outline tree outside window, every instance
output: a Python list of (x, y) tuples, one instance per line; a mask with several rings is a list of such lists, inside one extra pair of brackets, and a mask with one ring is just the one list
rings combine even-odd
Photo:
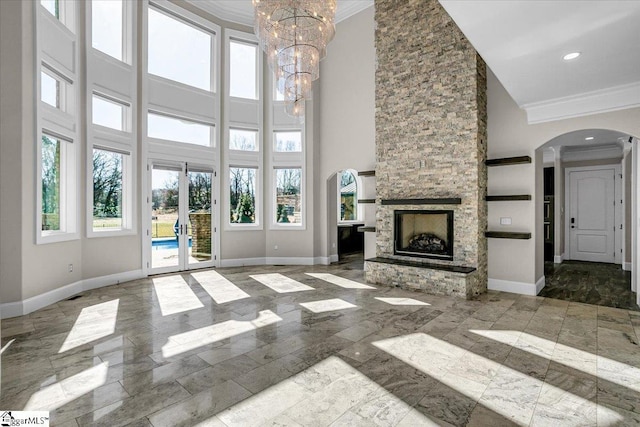
[(354, 174), (347, 170), (339, 172), (339, 183), (340, 205), (340, 221), (357, 221), (357, 182)]
[(96, 230), (107, 228), (122, 228), (123, 224), (123, 168), (124, 154), (98, 149), (93, 149), (93, 229)]
[(302, 222), (301, 199), (301, 184), (302, 170), (299, 168), (294, 168), (290, 169), (276, 169), (276, 222), (280, 224), (299, 224)]
[(230, 167), (230, 223), (256, 223), (256, 200), (255, 193), (257, 168), (240, 168)]
[(61, 165), (61, 141), (46, 135), (42, 135), (41, 153), (42, 157), (42, 174), (41, 178), (42, 188), (42, 231), (57, 231), (61, 230), (60, 225)]

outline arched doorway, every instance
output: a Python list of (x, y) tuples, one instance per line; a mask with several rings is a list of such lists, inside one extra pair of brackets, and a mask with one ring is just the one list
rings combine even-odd
[(632, 276), (636, 251), (632, 250), (637, 244), (634, 221), (636, 200), (633, 195), (637, 189), (635, 172), (637, 166), (632, 157), (638, 153), (634, 146), (638, 142), (632, 136), (615, 130), (599, 129), (582, 129), (559, 135), (541, 146), (536, 151), (538, 158), (542, 157), (541, 172), (542, 179), (536, 183), (537, 190), (536, 207), (542, 221), (543, 237), (535, 243), (544, 247), (545, 288), (538, 295), (574, 301), (630, 309), (639, 309), (635, 283)]

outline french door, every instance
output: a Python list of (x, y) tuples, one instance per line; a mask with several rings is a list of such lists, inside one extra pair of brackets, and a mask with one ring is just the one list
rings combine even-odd
[(214, 234), (212, 201), (214, 175), (212, 168), (202, 167), (183, 162), (151, 162), (150, 169), (151, 193), (149, 197), (151, 205), (151, 213), (149, 234), (150, 256), (150, 274), (166, 273), (214, 266)]

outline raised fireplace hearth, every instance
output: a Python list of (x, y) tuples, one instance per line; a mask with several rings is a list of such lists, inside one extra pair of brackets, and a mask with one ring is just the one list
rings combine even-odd
[(453, 228), (453, 210), (395, 210), (394, 215), (394, 237), (395, 235), (394, 254), (396, 255), (447, 260), (453, 260), (454, 237)]

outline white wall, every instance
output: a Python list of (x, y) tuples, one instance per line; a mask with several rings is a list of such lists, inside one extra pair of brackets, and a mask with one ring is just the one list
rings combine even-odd
[[(318, 183), (315, 196), (316, 204), (317, 225), (320, 229), (318, 235), (320, 239), (316, 247), (319, 252), (316, 256), (337, 255), (337, 230), (336, 215), (328, 216), (329, 209), (337, 209), (335, 200), (329, 200), (328, 182), (336, 172), (345, 169), (353, 169), (357, 171), (371, 170), (375, 168), (375, 58), (374, 35), (374, 8), (370, 7), (364, 11), (353, 16), (337, 24), (336, 36), (329, 46), (326, 58), (321, 62), (320, 85), (320, 159), (316, 166)], [(364, 178), (363, 185), (373, 185), (373, 178)], [(337, 197), (334, 192), (331, 198)], [(371, 217), (371, 224), (375, 223)]]
[(0, 2), (0, 168), (0, 301), (19, 301), (22, 297), (22, 272), (20, 268), (22, 246), (21, 235), (23, 219), (21, 214), (22, 160), (21, 144), (22, 138), (22, 88), (19, 83), (22, 72), (22, 58), (21, 43), (22, 35), (21, 14), (22, 10), (20, 2), (5, 2)]
[[(517, 106), (492, 72), (488, 71), (488, 158), (496, 158), (525, 155), (536, 159), (535, 150), (552, 138), (571, 131), (583, 129), (604, 129), (615, 130), (635, 136), (640, 135), (640, 108), (636, 108), (569, 119), (531, 125), (527, 122), (526, 113)], [(501, 216), (513, 216), (516, 223), (526, 231), (532, 232), (533, 238), (529, 240), (513, 240), (489, 239), (489, 277), (512, 282), (531, 285), (543, 276), (543, 263), (538, 258), (536, 250), (537, 239), (542, 239), (541, 223), (536, 225), (536, 209), (542, 210), (541, 193), (536, 195), (536, 169), (543, 166), (534, 164), (530, 165), (490, 168), (488, 193), (492, 194), (506, 182), (513, 180), (517, 189), (533, 195), (534, 199), (530, 202), (520, 202), (489, 207), (489, 224), (496, 224)], [(502, 231), (510, 231), (510, 227), (501, 227)], [(503, 210), (507, 210), (510, 215), (505, 215)]]

